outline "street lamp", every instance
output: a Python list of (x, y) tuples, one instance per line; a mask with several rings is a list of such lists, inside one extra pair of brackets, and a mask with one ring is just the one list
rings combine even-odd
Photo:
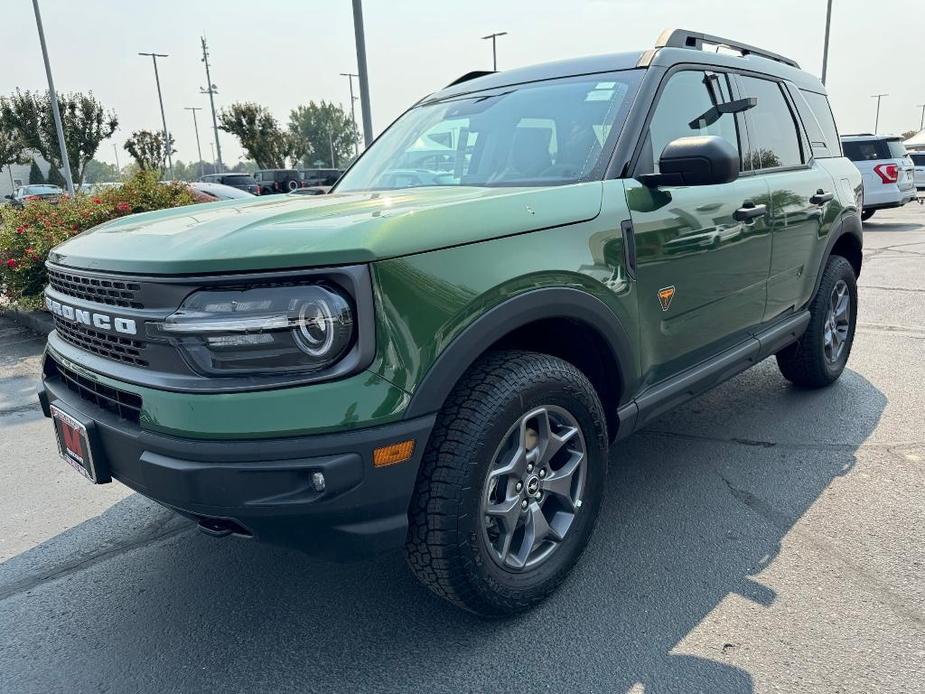
[(825, 26), (824, 43), (822, 69), (821, 82), (825, 84), (827, 72), (827, 68), (829, 45), (830, 29), (832, 5), (832, 0), (828, 0), (827, 5), (826, 22)]
[(172, 162), (170, 136), (166, 125), (166, 121), (157, 65), (157, 57), (168, 57), (168, 54), (149, 53), (139, 52), (138, 55), (143, 56), (150, 56), (152, 59), (161, 114), (168, 166), (169, 178), (173, 178)]
[(877, 98), (877, 103), (875, 123), (874, 134), (877, 134), (879, 123), (879, 118), (880, 106), (881, 98), (889, 95), (885, 93), (878, 94), (872, 95), (871, 94), (871, 98)]
[(113, 143), (114, 154), (117, 172), (119, 180), (122, 180), (121, 168), (119, 164), (118, 149), (115, 143)]
[(922, 109), (920, 121), (920, 125), (919, 132), (925, 129), (925, 104), (915, 106)]
[(373, 140), (373, 133), (369, 92), (368, 74), (366, 56), (364, 28), (362, 10), (362, 0), (352, 0), (353, 11), (357, 64), (363, 126), (364, 142), (367, 148)]
[(492, 43), (493, 67), (493, 71), (497, 71), (497, 62), (496, 41), (497, 37), (504, 36), (509, 32), (504, 31), (502, 32), (497, 32), (481, 37), (483, 41), (484, 40), (491, 39)]
[(184, 107), (184, 110), (188, 110), (192, 112), (194, 124), (194, 129), (196, 138), (199, 161), (200, 178), (204, 175), (203, 168), (203, 162), (202, 158), (196, 113), (199, 110), (203, 109), (200, 107)]
[[(359, 76), (355, 73), (351, 73), (340, 73), (340, 76), (348, 76), (350, 97), (351, 113), (351, 120), (355, 130), (356, 130), (355, 108), (355, 102), (358, 98), (354, 96), (353, 85), (353, 78)], [(358, 155), (358, 143), (355, 139), (354, 143), (355, 147), (355, 155)]]
[[(201, 43), (203, 55), (202, 61), (205, 65), (208, 88), (200, 88), (200, 93), (209, 95), (214, 134), (214, 142), (218, 152), (218, 169), (222, 170), (222, 159), (214, 101), (214, 94), (218, 93), (217, 86), (211, 82), (209, 56), (206, 40), (204, 36), (201, 39)], [(213, 155), (213, 164), (215, 163), (215, 159)]]

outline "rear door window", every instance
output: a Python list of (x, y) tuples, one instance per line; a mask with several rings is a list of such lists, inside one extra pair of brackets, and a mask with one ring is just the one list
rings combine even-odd
[(801, 146), (801, 139), (794, 116), (778, 82), (749, 76), (739, 76), (744, 97), (757, 97), (757, 105), (746, 112), (747, 123), (750, 146), (749, 158), (750, 168), (754, 170), (792, 167), (802, 165), (805, 161)]
[(925, 166), (925, 153), (915, 154), (917, 153), (911, 153), (910, 156), (912, 159), (915, 166), (921, 167)]

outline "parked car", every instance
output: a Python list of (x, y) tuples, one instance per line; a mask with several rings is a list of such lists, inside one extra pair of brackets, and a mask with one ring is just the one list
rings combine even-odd
[(910, 152), (909, 156), (913, 163), (914, 169), (914, 181), (916, 189), (920, 191), (925, 189), (925, 152)]
[(333, 169), (306, 169), (299, 171), (300, 176), (300, 180), (302, 187), (306, 187), (325, 186), (330, 187), (334, 185), (343, 173), (343, 170)]
[(868, 220), (877, 210), (903, 206), (915, 198), (914, 166), (900, 137), (866, 134), (842, 136), (841, 140), (845, 155), (855, 163), (863, 178), (863, 205), (862, 220)]
[(20, 187), (11, 195), (6, 195), (5, 197), (13, 207), (22, 208), (27, 202), (41, 200), (54, 204), (58, 202), (59, 198), (65, 194), (64, 190), (58, 186), (49, 184), (32, 184)]
[(254, 176), (258, 188), (257, 195), (263, 195), (274, 194), (291, 192), (302, 187), (302, 182), (300, 174), (296, 169), (268, 169), (266, 170), (258, 170)]
[(225, 172), (205, 175), (199, 178), (199, 182), (220, 184), (233, 187), (255, 195), (258, 194), (258, 186), (254, 176), (246, 173), (237, 173)]
[(332, 186), (312, 186), (298, 189), (292, 192), (292, 194), (299, 195), (306, 195), (310, 196), (319, 195), (324, 195), (330, 192)]
[[(39, 396), (67, 462), (95, 483), (115, 479), (193, 520), (210, 536), (239, 535), (344, 560), (402, 548), (413, 573), (439, 596), (480, 615), (501, 616), (524, 611), (550, 595), (574, 567), (591, 536), (605, 490), (609, 453), (623, 439), (684, 402), (773, 355), (795, 398), (838, 380), (851, 353), (858, 313), (857, 279), (862, 266), (861, 173), (842, 153), (824, 85), (790, 58), (724, 38), (679, 30), (662, 33), (654, 48), (466, 76), (418, 101), (373, 143), (335, 185), (332, 199), (310, 204), (293, 194), (269, 204), (183, 208), (116, 220), (67, 240), (49, 254), (46, 300), (57, 329), (49, 335)], [(433, 133), (458, 144), (445, 183), (384, 190), (379, 183)]]
[(199, 202), (209, 202), (217, 200), (244, 199), (255, 197), (254, 193), (249, 192), (238, 187), (211, 182), (198, 181), (189, 184), (190, 189)]

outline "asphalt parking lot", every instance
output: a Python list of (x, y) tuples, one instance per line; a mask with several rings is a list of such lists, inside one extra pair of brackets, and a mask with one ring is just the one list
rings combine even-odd
[(772, 359), (678, 410), (623, 443), (614, 453), (604, 508), (590, 549), (560, 592), (534, 612), (511, 621), (484, 622), (442, 603), (414, 581), (398, 555), (353, 565), (325, 564), (292, 552), (234, 539), (215, 540), (117, 483), (93, 488), (57, 459), (51, 428), (33, 398), (42, 340), (0, 317), (0, 692), (183, 691), (453, 692), (464, 691), (725, 692), (922, 692), (925, 671), (925, 207), (911, 205), (902, 210), (877, 213), (866, 225), (858, 333), (847, 372), (832, 389), (814, 392), (795, 391), (780, 376)]

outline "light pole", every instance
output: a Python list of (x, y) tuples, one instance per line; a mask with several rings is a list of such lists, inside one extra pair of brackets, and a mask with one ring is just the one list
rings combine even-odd
[(493, 71), (497, 71), (497, 62), (496, 41), (497, 37), (508, 35), (506, 31), (502, 32), (496, 32), (482, 37), (482, 41), (483, 40), (491, 39), (492, 43)]
[(211, 140), (209, 143), (212, 157), (212, 163), (213, 169), (216, 169), (215, 150), (214, 144)]
[(832, 5), (832, 0), (828, 0), (827, 3), (826, 22), (825, 27), (823, 57), (821, 81), (825, 85), (827, 70), (827, 65), (829, 45), (830, 29)]
[(333, 135), (332, 131), (328, 131), (331, 162), (331, 168), (336, 170), (336, 164), (334, 148), (333, 139)]
[[(340, 73), (340, 75), (348, 77), (350, 97), (351, 113), (351, 120), (355, 129), (356, 129), (355, 108), (355, 102), (357, 97), (354, 96), (353, 85), (353, 78), (358, 76), (356, 73)], [(358, 153), (358, 142), (354, 140), (355, 152), (356, 156)]]
[[(214, 96), (217, 92), (217, 86), (211, 82), (210, 71), (209, 56), (205, 37), (203, 36), (201, 40), (203, 55), (202, 61), (205, 65), (208, 88), (200, 88), (200, 93), (209, 95), (213, 126), (215, 147), (217, 148), (218, 156), (217, 162), (219, 173), (223, 167), (222, 164), (222, 159), (214, 101)], [(216, 161), (213, 156), (213, 163)]]
[(202, 158), (196, 113), (199, 110), (203, 109), (200, 107), (184, 107), (184, 110), (188, 110), (192, 112), (195, 133), (197, 145), (197, 151), (199, 159), (199, 166), (200, 178), (204, 175), (203, 170), (203, 162)]
[(113, 143), (114, 154), (117, 171), (117, 174), (120, 180), (122, 179), (121, 168), (119, 164), (118, 149), (115, 143)]
[(925, 127), (925, 104), (917, 105), (917, 108), (921, 108), (920, 128), (919, 131), (920, 133)]
[(54, 85), (38, 2), (38, 0), (33, 0), (34, 11), (43, 57), (49, 89), (49, 97), (52, 107), (53, 116), (55, 124), (66, 185), (69, 195), (74, 196), (74, 188), (69, 160), (66, 148), (62, 122), (56, 92)]
[(163, 132), (164, 134), (169, 178), (173, 178), (171, 147), (170, 136), (166, 125), (166, 121), (157, 65), (157, 57), (168, 57), (168, 54), (149, 53), (139, 52), (138, 55), (143, 56), (150, 56), (152, 59), (162, 119)]
[(871, 94), (871, 98), (876, 98), (877, 100), (876, 114), (875, 123), (874, 134), (877, 134), (879, 123), (879, 118), (880, 106), (881, 98), (889, 95), (885, 93), (878, 94), (872, 95)]
[(367, 64), (362, 9), (362, 0), (353, 0), (353, 11), (357, 59), (358, 79), (359, 83), (364, 140), (365, 146), (369, 146), (373, 139), (373, 130), (372, 126)]

